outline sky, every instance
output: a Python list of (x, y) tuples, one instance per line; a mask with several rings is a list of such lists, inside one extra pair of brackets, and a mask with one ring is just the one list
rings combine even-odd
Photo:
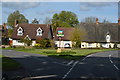
[(19, 10), (21, 14), (23, 14), (29, 21), (30, 24), (34, 18), (38, 18), (36, 19), (40, 20), (40, 24), (44, 24), (46, 18), (48, 18), (52, 19), (52, 17), (55, 13), (59, 13), (64, 10), (65, 11), (70, 11), (76, 14), (78, 18), (78, 19), (80, 22), (86, 17), (92, 16), (95, 17), (97, 17), (101, 23), (103, 20), (104, 19), (108, 20), (109, 22), (116, 23), (118, 22), (118, 2), (18, 2), (20, 1), (16, 2), (9, 2), (8, 1), (0, 3), (0, 8), (1, 12), (0, 13), (2, 13), (2, 20), (0, 20), (1, 25), (2, 23), (6, 23), (7, 21), (7, 19), (10, 13), (12, 13), (17, 10)]

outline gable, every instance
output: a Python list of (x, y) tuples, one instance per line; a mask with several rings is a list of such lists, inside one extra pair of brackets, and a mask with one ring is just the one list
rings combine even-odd
[[(50, 25), (47, 26), (46, 24), (19, 24), (18, 27), (15, 27), (12, 34), (12, 38), (15, 39), (20, 39), (26, 37), (27, 34), (31, 39), (35, 39), (48, 38), (48, 33), (50, 30)], [(20, 27), (22, 27), (24, 31), (24, 32), (23, 36), (17, 36), (17, 29)], [(43, 33), (42, 36), (36, 36), (37, 32), (37, 29), (40, 29), (38, 28), (42, 29)]]

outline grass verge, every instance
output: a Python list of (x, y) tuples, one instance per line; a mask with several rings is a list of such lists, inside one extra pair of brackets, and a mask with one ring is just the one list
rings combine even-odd
[(88, 55), (93, 53), (100, 52), (109, 51), (116, 50), (118, 49), (73, 49), (65, 50), (67, 49), (62, 50), (62, 52), (61, 53), (57, 53), (57, 50), (55, 49), (42, 49), (28, 48), (9, 48), (7, 49), (12, 49), (18, 51), (30, 53), (33, 53), (45, 55), (53, 57), (61, 58), (66, 59), (74, 60), (78, 60)]
[(19, 63), (12, 59), (8, 57), (1, 55), (0, 58), (2, 58), (2, 70), (7, 71), (11, 70), (15, 70), (19, 68), (20, 68), (20, 63)]

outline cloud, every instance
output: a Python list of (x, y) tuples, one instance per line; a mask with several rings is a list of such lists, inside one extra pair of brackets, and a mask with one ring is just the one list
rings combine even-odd
[(39, 11), (36, 12), (37, 15), (44, 15), (49, 14), (53, 14), (58, 12), (58, 10), (47, 10), (43, 12)]
[(111, 4), (112, 3), (104, 2), (89, 2), (91, 3), (86, 3), (86, 6), (93, 7), (101, 7), (110, 6)]
[(99, 9), (99, 10), (103, 8), (104, 7), (111, 6), (112, 4), (113, 3), (105, 2), (84, 2), (86, 3), (81, 3), (80, 6), (80, 10), (83, 11), (88, 11), (92, 9), (93, 8)]
[(2, 5), (2, 7), (14, 9), (19, 9), (19, 10), (31, 8), (34, 8), (40, 5), (40, 3), (38, 2), (3, 2)]
[(91, 9), (89, 7), (85, 6), (80, 6), (80, 10), (83, 11), (89, 11)]

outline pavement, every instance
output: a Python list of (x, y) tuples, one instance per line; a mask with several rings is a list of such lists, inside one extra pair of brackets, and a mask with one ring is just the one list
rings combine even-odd
[(81, 60), (78, 61), (70, 60), (59, 59), (46, 56), (38, 54), (28, 53), (24, 52), (20, 52), (12, 50), (2, 50), (3, 55), (10, 57), (15, 60), (21, 63), (23, 67), (22, 71), (15, 71), (19, 73), (19, 72), (23, 74), (17, 74), (17, 76), (22, 77), (27, 77), (23, 79), (25, 80), (60, 80), (120, 80), (120, 52), (119, 50), (115, 51), (100, 52), (98, 53), (91, 54)]

